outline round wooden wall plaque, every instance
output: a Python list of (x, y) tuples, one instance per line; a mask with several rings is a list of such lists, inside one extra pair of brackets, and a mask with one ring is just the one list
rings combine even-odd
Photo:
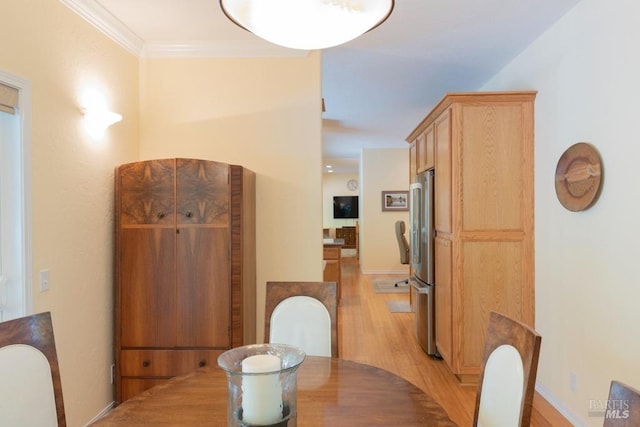
[(597, 199), (601, 187), (602, 173), (601, 159), (596, 149), (588, 143), (581, 142), (571, 146), (563, 153), (558, 162), (555, 174), (555, 187), (557, 196), (561, 204), (567, 209), (575, 212), (585, 210), (594, 204)]

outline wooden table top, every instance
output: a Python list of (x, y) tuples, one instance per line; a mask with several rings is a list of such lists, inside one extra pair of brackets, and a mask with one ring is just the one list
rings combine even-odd
[[(409, 382), (383, 369), (342, 359), (308, 356), (298, 370), (297, 417), (299, 427), (336, 426), (457, 426), (449, 418), (444, 409), (428, 395)], [(226, 426), (227, 408), (227, 382), (225, 372), (217, 366), (208, 366), (189, 374), (171, 379), (167, 383), (155, 387), (121, 404), (93, 425), (106, 427), (125, 426)]]

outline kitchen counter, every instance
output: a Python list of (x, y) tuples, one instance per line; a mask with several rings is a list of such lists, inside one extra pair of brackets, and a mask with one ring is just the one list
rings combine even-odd
[(323, 245), (326, 246), (344, 246), (345, 242), (344, 239), (338, 239), (328, 238), (324, 238), (323, 241)]

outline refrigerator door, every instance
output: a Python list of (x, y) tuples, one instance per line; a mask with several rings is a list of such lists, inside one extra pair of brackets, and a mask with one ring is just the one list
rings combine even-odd
[(425, 178), (423, 196), (423, 220), (421, 234), (423, 253), (423, 262), (426, 266), (425, 269), (424, 282), (430, 285), (435, 284), (435, 274), (434, 257), (435, 243), (434, 200), (434, 170), (432, 169), (425, 172)]
[(415, 334), (420, 345), (427, 354), (435, 357), (439, 356), (435, 343), (435, 339), (434, 290), (434, 286), (423, 283), (415, 278), (410, 279), (414, 314), (415, 318)]
[(411, 266), (413, 273), (419, 277), (423, 277), (422, 254), (422, 249), (420, 231), (422, 228), (421, 219), (423, 215), (421, 207), (423, 206), (422, 199), (423, 189), (422, 184), (420, 181), (420, 176), (418, 176), (413, 184), (410, 185), (410, 222), (409, 226), (410, 232), (410, 254)]
[(411, 266), (413, 274), (423, 282), (430, 284), (434, 283), (433, 253), (434, 247), (433, 214), (433, 202), (432, 204), (434, 175), (433, 170), (429, 170), (417, 175), (415, 182), (410, 187), (410, 242)]

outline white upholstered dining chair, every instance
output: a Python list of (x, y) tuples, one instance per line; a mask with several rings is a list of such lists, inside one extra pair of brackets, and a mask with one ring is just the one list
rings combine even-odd
[(308, 356), (338, 356), (336, 282), (266, 282), (265, 330), (264, 337), (267, 342), (293, 345), (302, 349)]
[(65, 427), (66, 423), (60, 375), (50, 312), (45, 312), (0, 323), (0, 426), (12, 426)]
[(529, 326), (498, 313), (491, 311), (489, 319), (485, 341), (473, 423), (474, 427), (528, 427), (530, 423), (535, 383), (541, 340), (541, 336)]

